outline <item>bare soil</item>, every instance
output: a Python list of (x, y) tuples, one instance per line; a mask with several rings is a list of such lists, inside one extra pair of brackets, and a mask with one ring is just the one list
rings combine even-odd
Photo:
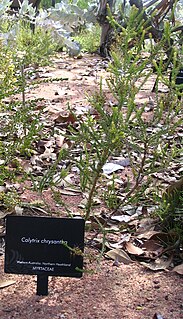
[(0, 275), (17, 282), (13, 285), (1, 290), (1, 295), (0, 318), (5, 319), (15, 318), (20, 319), (30, 318), (35, 319), (43, 318), (48, 319), (93, 319), (106, 318), (121, 319), (125, 318), (134, 319), (152, 319), (155, 313), (161, 314), (164, 319), (179, 319), (183, 318), (183, 309), (182, 300), (183, 284), (180, 277), (174, 273), (164, 272), (153, 273), (136, 264), (132, 265), (124, 265), (122, 264), (118, 267), (114, 266), (112, 261), (106, 260), (102, 260), (99, 265), (91, 264), (97, 268), (95, 274), (84, 274), (82, 279), (54, 277), (50, 277), (49, 282), (49, 296), (36, 296), (36, 277), (32, 276), (12, 275)]
[[(1, 302), (0, 307), (0, 319), (7, 319), (113, 319), (163, 319), (183, 319), (183, 285), (182, 276), (172, 271), (162, 271), (153, 272), (134, 262), (128, 265), (118, 263), (100, 256), (100, 252), (96, 249), (86, 247), (86, 255), (90, 255), (84, 261), (87, 270), (92, 270), (84, 274), (81, 279), (57, 277), (49, 277), (49, 296), (36, 296), (36, 276), (4, 274), (4, 255), (0, 256), (0, 282), (15, 281), (0, 289)], [(39, 75), (46, 77), (63, 77), (69, 80), (57, 81), (41, 84), (26, 93), (27, 98), (44, 98), (43, 102), (49, 109), (51, 117), (56, 112), (64, 112), (69, 104), (76, 107), (77, 111), (89, 106), (85, 95), (95, 91), (101, 76), (106, 77), (105, 62), (99, 56), (85, 54), (81, 59), (72, 59), (63, 54), (55, 60), (52, 67), (45, 68)], [(149, 97), (153, 97), (151, 91), (154, 81), (153, 77), (146, 84), (138, 97), (138, 103), (149, 102)], [(62, 210), (56, 205), (49, 190), (44, 192), (44, 198), (50, 211), (61, 215)], [(25, 189), (22, 193), (22, 200), (31, 203), (41, 198), (35, 191)], [(81, 194), (77, 196), (63, 196), (65, 202), (77, 210), (77, 206), (83, 198)], [(104, 87), (107, 94), (107, 87), (104, 81)]]

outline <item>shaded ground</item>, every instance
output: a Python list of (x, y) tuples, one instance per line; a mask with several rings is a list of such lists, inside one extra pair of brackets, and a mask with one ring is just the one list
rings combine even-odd
[[(85, 264), (87, 270), (91, 269), (95, 273), (84, 274), (82, 279), (49, 277), (49, 296), (45, 297), (36, 296), (36, 276), (10, 275), (3, 273), (3, 254), (0, 258), (0, 282), (3, 286), (2, 281), (13, 280), (15, 283), (0, 290), (1, 299), (0, 310), (0, 319), (24, 319), (29, 318), (36, 319), (40, 318), (49, 319), (121, 319), (125, 318), (132, 319), (152, 319), (155, 313), (159, 314), (163, 317), (154, 317), (160, 319), (183, 319), (183, 282), (181, 276), (171, 271), (157, 272), (152, 272), (137, 263), (127, 265), (103, 258), (97, 262), (96, 257), (98, 250), (86, 247), (86, 253), (90, 254), (91, 258), (86, 257)], [(80, 59), (73, 59), (63, 55), (50, 67), (41, 70), (38, 76), (42, 78), (61, 77), (66, 80), (49, 83), (43, 83), (25, 93), (26, 97), (31, 99), (44, 98), (40, 103), (47, 107), (48, 116), (58, 117), (58, 113), (64, 113), (68, 103), (74, 107), (77, 113), (89, 106), (85, 95), (95, 91), (102, 75), (106, 76), (105, 67), (107, 63), (97, 56), (85, 55)], [(63, 215), (64, 208), (56, 204), (49, 190), (44, 191), (42, 197), (34, 191), (23, 188), (21, 197), (23, 201), (33, 203), (44, 198), (44, 209), (48, 212)], [(154, 82), (153, 76), (146, 84), (136, 99), (138, 103), (149, 103), (149, 97), (154, 95), (150, 92)], [(79, 203), (84, 199), (82, 194), (71, 196), (62, 193), (62, 199), (77, 213)], [(104, 81), (104, 87), (107, 94), (107, 88)]]
[(49, 285), (49, 295), (45, 297), (36, 296), (36, 277), (32, 276), (6, 275), (7, 279), (12, 279), (16, 281), (14, 285), (1, 290), (1, 296), (0, 317), (4, 319), (16, 318), (19, 319), (31, 318), (36, 319), (40, 318), (49, 319), (93, 319), (106, 318), (121, 319), (125, 318), (134, 319), (151, 319), (155, 313), (161, 314), (164, 319), (172, 319), (183, 318), (183, 307), (182, 300), (183, 284), (180, 277), (174, 273), (161, 272), (153, 273), (136, 264), (132, 265), (125, 265), (121, 264), (119, 267), (113, 266), (111, 261), (103, 260), (98, 267), (96, 264), (96, 274), (85, 274), (82, 279), (54, 278), (50, 276)]

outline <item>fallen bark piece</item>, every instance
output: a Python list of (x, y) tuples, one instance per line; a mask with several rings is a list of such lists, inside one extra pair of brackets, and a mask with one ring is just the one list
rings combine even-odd
[(129, 253), (133, 255), (137, 255), (138, 256), (144, 254), (144, 251), (140, 248), (136, 246), (132, 243), (131, 242), (127, 242), (125, 245), (128, 252)]
[(125, 264), (129, 264), (133, 262), (126, 252), (121, 249), (115, 249), (111, 250), (105, 254), (105, 256), (111, 259), (115, 260), (115, 261), (120, 263), (121, 262)]
[(4, 280), (0, 281), (0, 289), (6, 288), (7, 287), (16, 283), (16, 281), (12, 280)]
[(141, 264), (147, 268), (148, 268), (153, 271), (163, 270), (167, 269), (170, 265), (172, 261), (172, 256), (171, 256), (167, 259), (161, 258), (157, 258), (157, 259), (152, 261), (148, 263), (144, 262), (141, 262)]
[(183, 275), (183, 263), (179, 265), (175, 267), (174, 267), (172, 271), (176, 272), (181, 275)]

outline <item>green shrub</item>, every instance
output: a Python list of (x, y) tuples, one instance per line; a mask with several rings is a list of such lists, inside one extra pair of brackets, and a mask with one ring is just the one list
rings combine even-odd
[(15, 91), (17, 82), (17, 79), (15, 75), (15, 66), (14, 64), (12, 51), (10, 50), (1, 43), (3, 42), (0, 42), (0, 107), (3, 99), (8, 96), (9, 96)]
[[(144, 193), (147, 188), (154, 189), (156, 186), (152, 177), (152, 173), (166, 170), (174, 160), (173, 152), (174, 144), (161, 137), (174, 134), (177, 127), (181, 126), (182, 122), (182, 116), (175, 122), (175, 116), (181, 115), (180, 105), (176, 100), (172, 100), (171, 106), (167, 109), (167, 103), (157, 94), (156, 99), (156, 103), (153, 108), (151, 117), (147, 120), (145, 110), (146, 104), (140, 105), (136, 102), (137, 94), (141, 91), (142, 87), (152, 75), (152, 71), (149, 66), (153, 58), (155, 60), (158, 53), (157, 47), (150, 55), (144, 57), (143, 46), (143, 42), (146, 30), (137, 9), (132, 8), (130, 15), (129, 24), (127, 28), (121, 27), (121, 33), (112, 53), (112, 61), (109, 67), (109, 76), (107, 82), (112, 98), (115, 102), (114, 106), (111, 106), (108, 97), (106, 97), (102, 86), (102, 80), (99, 90), (88, 99), (97, 116), (94, 116), (89, 113), (83, 122), (81, 122), (78, 131), (71, 132), (71, 137), (80, 149), (80, 156), (75, 160), (80, 172), (80, 182), (82, 190), (87, 193), (86, 213), (85, 218), (88, 219), (93, 209), (93, 199), (96, 193), (103, 195), (101, 180), (103, 165), (112, 157), (117, 156), (128, 157), (131, 169), (131, 176), (128, 177), (127, 187), (122, 190), (118, 199), (116, 196), (117, 191), (113, 183), (105, 193), (104, 199), (108, 207), (115, 210), (122, 206), (129, 204), (139, 204), (139, 198), (147, 199)], [(168, 39), (166, 33), (159, 45), (159, 49)], [(141, 20), (141, 27), (136, 29), (136, 24)], [(148, 199), (152, 204), (152, 199), (149, 193)], [(129, 47), (129, 41), (135, 44)]]
[(156, 214), (160, 219), (162, 222), (163, 228), (167, 231), (174, 230), (180, 237), (180, 239), (183, 245), (183, 177), (168, 187), (166, 191), (163, 194), (162, 198), (159, 198), (159, 206), (156, 212)]
[(22, 93), (22, 97), (26, 86), (25, 75), (21, 70), (22, 58), (17, 56), (10, 46), (5, 46), (1, 41), (0, 46), (0, 108), (2, 116), (1, 115), (0, 138), (0, 185), (3, 185), (6, 179), (14, 179), (16, 174), (16, 168), (11, 169), (10, 164), (18, 156), (30, 156), (33, 147), (33, 143), (41, 129), (39, 119), (39, 115), (34, 110), (34, 105), (32, 101), (25, 101), (25, 99), (19, 102), (11, 101), (7, 99), (17, 93)]
[(26, 65), (35, 65), (33, 66), (48, 65), (50, 62), (50, 58), (55, 52), (57, 48), (57, 45), (53, 39), (52, 34), (48, 31), (46, 31), (39, 27), (36, 27), (34, 33), (32, 31), (29, 24), (25, 25), (26, 24), (22, 24), (20, 27), (18, 34), (17, 32), (16, 43), (16, 52), (21, 51), (19, 52), (23, 52), (24, 57), (22, 62)]

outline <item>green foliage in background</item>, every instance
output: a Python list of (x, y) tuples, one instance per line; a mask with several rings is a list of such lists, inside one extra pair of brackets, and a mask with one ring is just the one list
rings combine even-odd
[(96, 51), (99, 48), (100, 42), (101, 29), (99, 25), (97, 24), (88, 29), (84, 29), (76, 36), (73, 38), (81, 45), (81, 49), (83, 52), (87, 52), (92, 53)]
[[(75, 4), (77, 6), (82, 9), (87, 9), (89, 4), (91, 3), (91, 0), (79, 0), (75, 1), (71, 0), (69, 0), (64, 2), (66, 2), (66, 7), (68, 2), (70, 4)], [(41, 0), (40, 7), (44, 9), (47, 9), (51, 7), (52, 5), (52, 0)], [(60, 0), (55, 0), (55, 4), (59, 3), (62, 1)]]
[(13, 57), (13, 52), (3, 45), (2, 41), (0, 41), (0, 107), (2, 99), (14, 93), (16, 89), (17, 80), (15, 74), (15, 67)]
[(91, 1), (92, 0), (78, 0), (77, 3), (78, 6), (82, 9), (87, 9), (89, 4)]
[[(41, 0), (40, 4), (40, 8), (47, 9), (51, 7), (52, 5), (52, 0)], [(60, 3), (60, 0), (55, 0), (55, 3)]]
[(50, 63), (50, 59), (52, 55), (56, 53), (57, 45), (52, 36), (50, 32), (43, 29), (44, 28), (36, 27), (34, 34), (31, 29), (29, 24), (25, 25), (24, 23), (24, 25), (20, 25), (19, 32), (17, 33), (16, 42), (16, 52), (19, 51), (23, 53), (23, 62), (25, 65), (29, 65), (40, 66), (47, 65)]

